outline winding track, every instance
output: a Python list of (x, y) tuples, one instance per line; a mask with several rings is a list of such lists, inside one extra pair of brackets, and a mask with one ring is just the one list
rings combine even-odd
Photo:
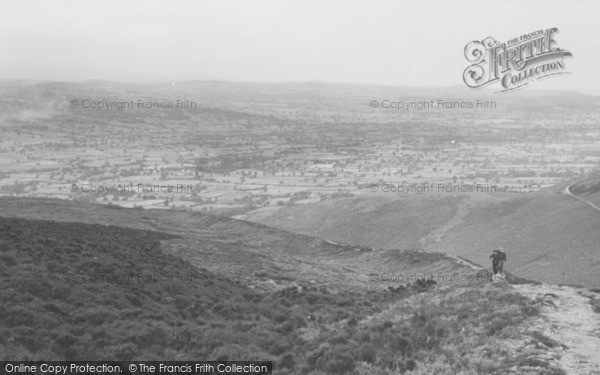
[(595, 209), (599, 211), (600, 211), (600, 207), (599, 207), (592, 203), (587, 201), (582, 198), (571, 193), (570, 188), (574, 185), (570, 185), (566, 187), (563, 192), (566, 194), (571, 196), (589, 205)]
[(560, 359), (552, 359), (566, 371), (568, 375), (600, 375), (600, 318), (600, 314), (594, 312), (589, 300), (590, 293), (573, 287), (542, 284), (543, 285), (524, 284), (512, 286), (520, 293), (534, 300), (545, 301), (541, 308), (541, 316), (531, 323), (530, 329), (540, 332), (567, 346), (563, 349), (557, 348)]

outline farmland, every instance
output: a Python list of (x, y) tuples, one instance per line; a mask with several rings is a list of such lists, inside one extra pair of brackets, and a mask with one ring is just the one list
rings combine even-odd
[[(389, 98), (410, 98), (414, 101), (477, 102), (485, 97), (460, 89), (414, 89), (398, 87), (341, 85), (321, 83), (291, 84), (237, 84), (195, 81), (160, 85), (141, 85), (99, 81), (60, 83), (10, 81), (1, 83), (0, 100), (3, 110), (0, 120), (0, 194), (10, 196), (56, 197), (132, 207), (165, 208), (212, 212), (232, 216), (263, 208), (287, 206), (368, 194), (373, 183), (390, 187), (443, 186), (435, 191), (444, 194), (473, 190), (475, 194), (532, 193), (568, 179), (582, 178), (598, 169), (600, 128), (597, 98), (578, 94), (562, 95), (543, 93), (493, 98), (495, 108), (449, 106), (404, 110), (369, 106), (369, 99), (382, 103)], [(161, 105), (179, 101), (194, 105)], [(129, 106), (115, 105), (127, 101)]]

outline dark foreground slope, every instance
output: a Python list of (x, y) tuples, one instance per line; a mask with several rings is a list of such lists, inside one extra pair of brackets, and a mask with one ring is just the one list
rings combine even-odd
[(46, 359), (131, 358), (139, 354), (167, 356), (166, 348), (185, 349), (187, 344), (181, 334), (194, 327), (210, 306), (242, 294), (243, 289), (208, 271), (193, 267), (189, 263), (160, 251), (160, 241), (174, 237), (163, 233), (97, 225), (0, 218), (0, 289), (1, 359), (42, 358)]
[[(470, 282), (441, 285), (422, 281), (387, 289), (383, 283), (358, 283), (359, 279), (341, 275), (342, 282), (310, 286), (315, 276), (330, 281), (338, 270), (321, 265), (314, 274), (287, 272), (285, 281), (305, 286), (287, 288), (280, 279), (252, 274), (255, 263), (247, 261), (255, 255), (272, 267), (283, 264), (292, 251), (283, 244), (299, 237), (299, 243), (307, 243), (307, 250), (295, 249), (306, 262), (315, 257), (319, 248), (302, 236), (278, 238), (286, 232), (270, 231), (254, 224), (253, 233), (235, 240), (232, 233), (243, 234), (242, 229), (233, 227), (237, 221), (201, 216), (202, 220), (185, 213), (118, 209), (60, 201), (23, 200), (9, 202), (2, 200), (2, 214), (14, 217), (19, 205), (23, 217), (38, 211), (37, 217), (52, 217), (61, 221), (0, 216), (0, 360), (51, 359), (119, 359), (124, 360), (165, 359), (274, 360), (277, 374), (383, 374), (387, 371), (450, 374), (462, 371), (473, 373), (564, 374), (547, 360), (548, 347), (558, 345), (538, 331), (526, 329), (529, 321), (538, 314), (538, 303), (516, 294), (510, 285), (479, 279)], [(185, 244), (197, 244), (203, 232), (208, 245), (201, 249), (203, 263), (215, 268), (215, 272), (174, 255), (173, 243), (183, 255), (197, 251)], [(408, 258), (415, 269), (442, 262), (439, 255), (412, 252)], [(370, 259), (345, 254), (342, 246), (323, 245), (324, 259), (343, 258), (364, 262)], [(263, 242), (261, 252), (252, 253), (242, 245), (259, 237), (285, 249), (269, 248)], [(197, 227), (192, 240), (186, 239), (186, 227)], [(373, 262), (393, 259), (373, 257)], [(247, 286), (241, 280), (256, 281)], [(221, 275), (217, 263), (225, 270)]]
[(286, 355), (287, 366), (294, 366), (294, 352), (303, 349), (296, 330), (307, 326), (307, 317), (312, 314), (323, 325), (352, 318), (356, 320), (381, 310), (383, 305), (428, 290), (430, 283), (421, 283), (395, 292), (383, 291), (366, 293), (347, 291), (342, 295), (330, 295), (325, 288), (289, 289), (272, 293), (260, 294), (163, 252), (160, 242), (174, 237), (164, 233), (109, 226), (34, 220), (0, 218), (0, 301), (0, 358), (5, 359), (154, 359), (209, 358), (225, 360), (239, 358), (253, 359), (264, 358), (277, 360), (278, 355)]
[(565, 185), (541, 192), (521, 195), (509, 194), (471, 194), (460, 196), (391, 197), (383, 195), (371, 195), (282, 208), (278, 210), (265, 210), (248, 214), (245, 219), (334, 241), (388, 249), (413, 248), (416, 243), (425, 249), (464, 257), (489, 268), (489, 255), (493, 249), (502, 246), (507, 250), (508, 258), (507, 269), (519, 276), (552, 284), (574, 284), (589, 287), (600, 287), (600, 261), (598, 257), (600, 238), (600, 211), (577, 199), (564, 193)]

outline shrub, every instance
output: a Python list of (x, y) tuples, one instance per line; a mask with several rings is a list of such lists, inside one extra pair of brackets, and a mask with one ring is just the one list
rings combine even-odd
[(375, 362), (376, 358), (376, 348), (371, 344), (362, 344), (357, 351), (357, 357), (359, 360), (370, 364)]

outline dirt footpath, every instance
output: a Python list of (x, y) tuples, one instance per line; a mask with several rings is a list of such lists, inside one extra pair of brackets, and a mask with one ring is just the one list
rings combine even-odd
[(519, 292), (531, 298), (542, 302), (542, 313), (541, 318), (537, 319), (532, 327), (566, 346), (562, 356), (557, 364), (565, 370), (570, 375), (585, 375), (600, 374), (600, 314), (593, 311), (588, 297), (581, 294), (590, 293), (583, 289), (563, 286), (549, 285), (544, 284), (540, 285), (524, 284), (525, 285), (513, 285)]

